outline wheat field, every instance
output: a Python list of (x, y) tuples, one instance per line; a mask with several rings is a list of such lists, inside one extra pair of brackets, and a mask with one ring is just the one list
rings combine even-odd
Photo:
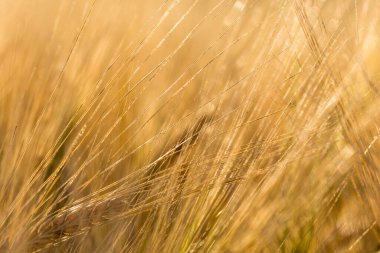
[(215, 253), (256, 252), (380, 252), (380, 13), (380, 0), (22, 0), (0, 0), (0, 252), (147, 252), (180, 253), (211, 252)]

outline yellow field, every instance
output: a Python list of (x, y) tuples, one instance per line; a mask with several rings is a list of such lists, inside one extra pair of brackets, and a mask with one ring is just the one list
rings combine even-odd
[(380, 250), (380, 47), (380, 0), (64, 0), (0, 0), (0, 252), (146, 252), (150, 253), (203, 252), (225, 253), (246, 252), (375, 252)]

